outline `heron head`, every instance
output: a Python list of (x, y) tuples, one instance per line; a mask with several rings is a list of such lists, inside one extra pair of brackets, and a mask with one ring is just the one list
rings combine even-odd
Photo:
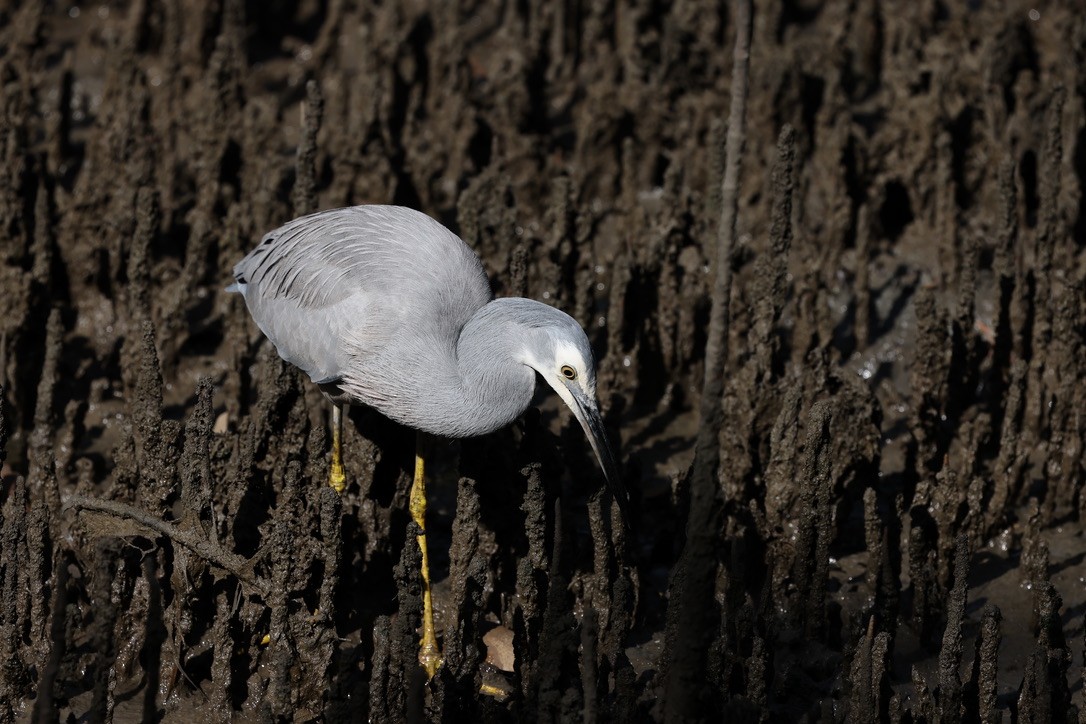
[(539, 303), (538, 316), (530, 326), (531, 343), (525, 349), (524, 362), (533, 369), (548, 383), (571, 410), (584, 430), (600, 464), (609, 487), (623, 510), (626, 502), (625, 493), (615, 460), (600, 413), (596, 393), (596, 367), (589, 340), (580, 325), (565, 312)]

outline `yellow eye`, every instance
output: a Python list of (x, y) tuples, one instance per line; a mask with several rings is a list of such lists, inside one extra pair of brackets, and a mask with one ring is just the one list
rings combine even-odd
[(569, 380), (576, 380), (577, 376), (577, 372), (574, 368), (568, 365), (563, 365), (560, 370), (562, 375)]

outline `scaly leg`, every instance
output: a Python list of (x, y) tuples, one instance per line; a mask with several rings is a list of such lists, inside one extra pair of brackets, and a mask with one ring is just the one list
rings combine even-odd
[(424, 449), (423, 433), (417, 433), (415, 469), (413, 482), (410, 494), (409, 506), (412, 517), (422, 532), (417, 536), (422, 558), (421, 571), (423, 586), (423, 630), (419, 654), (419, 662), (427, 672), (428, 678), (432, 679), (442, 664), (442, 659), (435, 633), (433, 619), (433, 608), (429, 572), (428, 552), (425, 533), (425, 517), (426, 507)]
[(342, 462), (342, 452), (341, 448), (343, 423), (342, 418), (342, 405), (338, 403), (333, 403), (332, 428), (332, 457), (329, 484), (337, 493), (342, 493), (346, 485), (346, 477)]

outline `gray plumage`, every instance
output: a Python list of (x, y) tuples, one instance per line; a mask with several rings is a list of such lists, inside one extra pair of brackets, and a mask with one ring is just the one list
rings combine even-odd
[(299, 218), (271, 232), (234, 269), (235, 289), (243, 295), (252, 316), (283, 358), (305, 371), (316, 383), (336, 383), (348, 400), (368, 405), (400, 423), (438, 436), (463, 437), (485, 434), (511, 423), (528, 407), (533, 396), (537, 371), (558, 393), (582, 423), (610, 480), (615, 471), (596, 405), (595, 367), (588, 340), (580, 326), (564, 312), (536, 301), (518, 298), (494, 299), (484, 270), (476, 254), (448, 229), (426, 215), (403, 207), (372, 205), (331, 210)]

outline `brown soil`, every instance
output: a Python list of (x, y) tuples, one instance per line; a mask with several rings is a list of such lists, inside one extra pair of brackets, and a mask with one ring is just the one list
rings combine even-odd
[[(6, 1), (0, 15), (0, 721), (254, 720), (627, 721), (1083, 721), (1086, 481), (1086, 16), (1075, 2), (756, 2), (735, 243), (722, 261), (735, 273), (727, 299), (712, 299), (735, 30), (731, 4), (708, 2), (351, 3), (164, 0), (84, 4)], [(482, 439), (435, 444), (429, 523), (444, 666), (429, 684), (415, 662), (420, 608), (419, 556), (406, 507), (415, 436), (370, 411), (353, 408), (346, 432), (348, 489), (342, 499), (327, 487), (327, 406), (314, 386), (278, 358), (227, 286), (231, 267), (266, 231), (302, 212), (370, 201), (422, 208), (455, 229), (483, 257), (499, 294), (523, 294), (565, 308), (586, 327), (598, 353), (601, 400), (630, 493), (631, 531), (624, 529), (578, 425), (547, 395), (512, 428)], [(729, 300), (722, 427), (693, 463), (702, 385), (710, 309)]]

